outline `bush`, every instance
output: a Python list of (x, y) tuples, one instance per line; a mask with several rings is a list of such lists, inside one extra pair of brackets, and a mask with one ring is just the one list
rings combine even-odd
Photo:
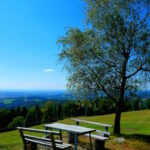
[(8, 128), (11, 129), (16, 128), (18, 126), (24, 126), (24, 117), (22, 116), (18, 116), (14, 118), (12, 122), (8, 124)]
[(146, 99), (146, 108), (149, 109), (150, 109), (150, 99)]

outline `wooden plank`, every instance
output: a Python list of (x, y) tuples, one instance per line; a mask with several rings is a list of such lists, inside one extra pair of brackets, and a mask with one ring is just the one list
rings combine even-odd
[(53, 133), (48, 134), (50, 135), (51, 142), (52, 144), (53, 150), (56, 150), (56, 142), (55, 144)]
[(93, 150), (92, 142), (91, 133), (89, 133), (90, 144), (91, 150)]
[(19, 132), (23, 142), (23, 149), (26, 150), (27, 150), (26, 143), (22, 130), (23, 129), (19, 129)]
[(110, 136), (111, 134), (112, 133), (104, 131), (98, 130), (96, 130), (97, 133)]
[[(52, 147), (52, 143), (50, 142), (45, 142), (38, 140), (34, 140), (29, 138), (25, 138), (25, 140), (33, 143), (37, 143), (37, 144), (45, 146)], [(73, 146), (70, 145), (68, 144), (56, 144), (56, 147), (61, 149), (65, 149)]]
[(103, 141), (95, 139), (94, 144), (94, 149), (97, 150), (105, 150), (105, 141)]
[(60, 135), (60, 139), (62, 142), (62, 132), (63, 131), (59, 130)]
[[(51, 139), (47, 138), (40, 137), (36, 136), (32, 136), (30, 135), (24, 134), (24, 137), (27, 138), (39, 140), (50, 142), (51, 142)], [(63, 142), (59, 140), (55, 140), (55, 144), (56, 143), (62, 144)]]
[(96, 131), (95, 129), (83, 127), (74, 125), (69, 125), (58, 123), (52, 123), (54, 124), (49, 124), (43, 125), (47, 128), (52, 128), (60, 130), (62, 130), (74, 133), (80, 134), (84, 134)]
[(50, 134), (51, 133), (58, 135), (60, 135), (60, 133), (55, 131), (42, 130), (38, 129), (31, 128), (17, 127), (17, 129), (19, 129), (32, 132), (46, 133)]
[[(17, 129), (19, 129), (20, 134), (23, 140), (24, 146), (24, 150), (27, 150), (26, 144), (29, 142), (31, 146), (35, 146), (34, 148), (32, 147), (30, 148), (32, 149), (36, 149), (37, 145), (38, 144), (50, 147), (52, 147), (53, 150), (56, 150), (57, 148), (60, 149), (70, 149), (72, 146), (68, 144), (66, 144), (59, 140), (54, 140), (54, 138), (53, 134), (56, 134), (60, 136), (60, 133), (58, 132), (43, 130), (41, 130), (30, 128), (17, 127)], [(42, 133), (48, 133), (50, 138), (51, 139), (47, 138), (36, 136), (25, 134), (23, 134), (23, 131), (37, 132)]]
[(105, 127), (112, 127), (112, 125), (108, 124), (101, 123), (95, 122), (84, 120), (73, 118), (73, 120), (77, 122), (81, 122), (91, 124), (97, 125)]
[[(108, 140), (110, 138), (104, 137), (99, 135), (91, 134), (91, 137), (102, 141)], [(84, 136), (89, 136), (89, 134), (84, 134)]]

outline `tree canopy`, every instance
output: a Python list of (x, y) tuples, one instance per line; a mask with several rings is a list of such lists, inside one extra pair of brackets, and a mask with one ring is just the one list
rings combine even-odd
[(76, 90), (83, 90), (93, 92), (97, 92), (102, 91), (110, 98), (116, 103), (116, 115), (115, 122), (114, 133), (120, 133), (120, 120), (125, 94), (126, 91), (130, 91), (138, 89), (145, 80), (147, 83), (150, 78), (150, 21), (149, 23), (150, 15), (150, 8), (149, 1), (145, 0), (142, 1), (136, 0), (85, 0), (86, 4), (86, 9), (88, 28), (82, 31), (78, 28), (70, 28), (63, 37), (58, 40), (61, 46), (62, 51), (59, 56), (64, 63), (65, 68), (68, 72), (68, 88)]

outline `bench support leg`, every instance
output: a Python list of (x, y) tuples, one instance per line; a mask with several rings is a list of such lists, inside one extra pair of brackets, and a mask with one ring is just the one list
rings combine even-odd
[(105, 148), (104, 149), (105, 141), (101, 141), (96, 139), (95, 140), (94, 144), (95, 150), (104, 150)]
[(35, 143), (31, 143), (31, 150), (37, 150), (37, 144)]
[(60, 130), (59, 129), (60, 139), (62, 142), (62, 131)]
[(89, 133), (90, 144), (90, 148), (92, 149), (89, 150), (93, 150), (92, 142), (91, 133)]
[(68, 132), (68, 143), (73, 144), (74, 142), (74, 138), (75, 138), (73, 133)]

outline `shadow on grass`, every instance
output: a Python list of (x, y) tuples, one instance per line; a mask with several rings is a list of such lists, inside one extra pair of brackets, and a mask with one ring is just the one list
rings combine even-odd
[(140, 140), (147, 143), (150, 143), (150, 135), (138, 134), (132, 134), (130, 135), (122, 134), (119, 136), (123, 136), (125, 138), (129, 139), (133, 139)]

